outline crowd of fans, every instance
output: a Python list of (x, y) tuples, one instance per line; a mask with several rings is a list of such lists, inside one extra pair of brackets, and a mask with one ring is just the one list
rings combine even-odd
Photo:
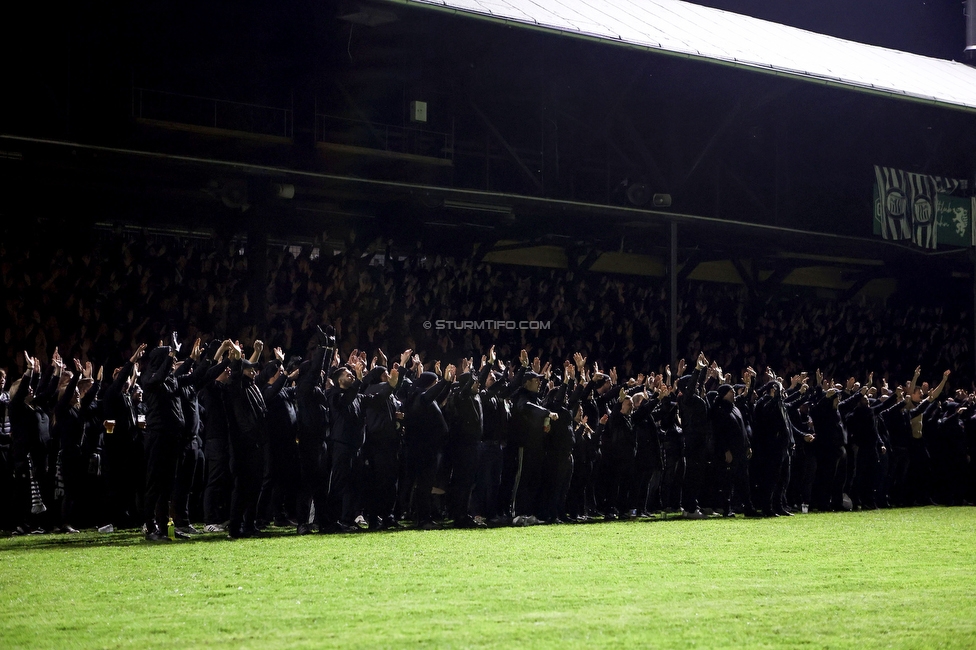
[[(421, 527), (475, 526), (637, 516), (660, 511), (696, 518), (710, 513), (784, 516), (802, 504), (819, 509), (972, 502), (974, 496), (972, 395), (960, 384), (946, 389), (948, 377), (971, 376), (966, 320), (933, 307), (877, 308), (854, 302), (757, 300), (731, 285), (691, 284), (679, 299), (679, 347), (692, 367), (667, 367), (667, 297), (660, 282), (591, 273), (492, 266), (470, 258), (398, 253), (381, 242), (335, 254), (270, 249), (265, 276), (257, 278), (239, 244), (103, 234), (0, 248), (5, 320), (0, 407), (3, 504), (0, 528), (20, 532), (144, 526), (149, 539), (165, 538), (168, 520), (179, 535), (195, 533), (191, 520), (240, 538), (268, 524), (293, 525), (299, 532), (394, 528), (408, 520)], [(920, 361), (947, 371), (931, 386), (912, 371)]]

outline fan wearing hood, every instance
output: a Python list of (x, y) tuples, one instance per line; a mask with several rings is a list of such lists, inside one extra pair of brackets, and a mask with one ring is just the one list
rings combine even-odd
[(260, 533), (255, 526), (257, 503), (265, 470), (265, 452), (268, 442), (267, 421), (267, 410), (262, 393), (255, 380), (260, 368), (256, 358), (263, 346), (260, 341), (255, 341), (255, 355), (250, 359), (244, 359), (241, 348), (234, 344), (230, 352), (231, 365), (230, 416), (229, 436), (233, 482), (230, 511), (230, 525), (228, 536), (232, 538), (250, 537)]
[(469, 504), (477, 473), (478, 446), (482, 439), (484, 431), (484, 412), (481, 389), (490, 371), (490, 365), (484, 364), (477, 376), (469, 368), (473, 361), (464, 361), (466, 371), (458, 377), (458, 381), (451, 395), (452, 409), (454, 414), (450, 448), (450, 456), (452, 463), (451, 479), (448, 491), (448, 510), (456, 528), (472, 528), (485, 527), (484, 523), (477, 522), (472, 516), (469, 510)]
[(790, 482), (792, 454), (797, 436), (805, 436), (793, 424), (787, 409), (806, 399), (807, 388), (805, 384), (799, 386), (794, 394), (789, 396), (790, 402), (782, 384), (775, 377), (757, 390), (760, 396), (755, 405), (753, 415), (753, 480), (758, 483), (757, 504), (767, 517), (788, 516), (792, 513), (784, 506), (785, 492)]
[[(183, 433), (183, 446), (180, 452), (173, 492), (171, 496), (173, 518), (177, 531), (187, 534), (195, 534), (199, 533), (190, 522), (190, 493), (199, 491), (198, 484), (202, 482), (205, 460), (203, 451), (201, 412), (199, 397), (205, 383), (210, 364), (210, 357), (202, 358), (201, 339), (196, 339), (192, 347), (188, 358), (184, 359), (177, 371), (178, 380), (181, 386), (180, 397), (185, 420), (185, 427)], [(187, 374), (185, 381), (179, 379)]]
[(835, 388), (829, 388), (815, 404), (810, 413), (817, 436), (816, 441), (817, 471), (814, 492), (818, 509), (825, 511), (834, 510), (843, 511), (843, 498), (847, 481), (847, 453), (848, 433), (843, 419), (856, 405), (861, 393), (855, 393), (842, 401), (840, 392)]
[(328, 450), (327, 440), (330, 428), (330, 415), (325, 390), (326, 364), (332, 362), (336, 343), (332, 326), (328, 326), (323, 333), (320, 329), (316, 334), (316, 345), (309, 360), (301, 363), (296, 388), (299, 462), (301, 483), (297, 508), (298, 522), (297, 531), (299, 535), (312, 533), (309, 521), (314, 501), (316, 516), (321, 519), (326, 510), (328, 471), (325, 464)]
[[(481, 393), (484, 421), (482, 441), (478, 444), (478, 475), (472, 500), (474, 513), (495, 524), (511, 521), (511, 514), (508, 510), (511, 502), (511, 490), (506, 499), (502, 494), (502, 488), (506, 454), (510, 452), (507, 443), (511, 415), (510, 404), (504, 396), (508, 387), (504, 375), (498, 371), (492, 371), (486, 375), (484, 386)], [(486, 359), (490, 369), (496, 360), (494, 347), (492, 346)], [(509, 467), (515, 467), (515, 461), (513, 457)]]
[(682, 507), (686, 518), (698, 519), (704, 516), (699, 507), (699, 496), (705, 481), (708, 461), (708, 444), (710, 436), (709, 406), (702, 394), (702, 390), (708, 362), (703, 353), (699, 353), (695, 369), (690, 375), (681, 377), (677, 383), (679, 394), (678, 402), (686, 464), (685, 476), (682, 488)]
[(161, 530), (159, 522), (165, 523), (169, 516), (169, 500), (172, 492), (185, 423), (180, 396), (180, 385), (173, 371), (176, 351), (160, 342), (147, 356), (147, 366), (140, 378), (146, 410), (145, 446), (146, 482), (144, 513), (147, 541), (158, 541), (166, 538), (165, 531)]
[(566, 515), (566, 507), (567, 497), (573, 476), (575, 461), (573, 453), (576, 442), (576, 424), (574, 416), (580, 409), (580, 398), (584, 389), (583, 385), (577, 385), (575, 379), (575, 367), (567, 361), (564, 367), (563, 380), (558, 387), (547, 395), (546, 408), (557, 414), (558, 418), (551, 422), (551, 429), (548, 441), (544, 466), (542, 518), (548, 522), (554, 523), (561, 522)]
[(971, 426), (972, 412), (969, 407), (968, 397), (963, 393), (962, 397), (957, 393), (956, 399), (945, 401), (938, 429), (938, 444), (934, 445), (932, 458), (936, 479), (936, 500), (949, 506), (960, 505), (966, 500), (966, 469), (967, 461), (966, 428)]
[(297, 392), (294, 382), (298, 376), (301, 357), (292, 357), (285, 366), (285, 354), (279, 346), (274, 351), (274, 358), (262, 371), (257, 379), (268, 410), (269, 454), (269, 471), (263, 482), (258, 504), (259, 519), (273, 521), (276, 526), (284, 527), (297, 525), (290, 518), (294, 516), (294, 506), (297, 497), (298, 481), (294, 470), (299, 466), (296, 441), (298, 437), (297, 423), (298, 419)]
[(751, 499), (751, 485), (749, 479), (749, 461), (752, 456), (752, 450), (743, 414), (735, 403), (736, 395), (733, 386), (724, 383), (718, 387), (716, 399), (712, 407), (711, 416), (716, 448), (729, 471), (723, 472), (726, 501), (724, 516), (734, 518), (736, 510), (740, 509), (748, 516), (754, 516), (756, 512)]
[(887, 450), (883, 443), (879, 430), (879, 419), (865, 391), (861, 392), (855, 407), (847, 417), (846, 424), (850, 435), (855, 461), (855, 473), (851, 496), (855, 506), (871, 510), (876, 509), (876, 491), (881, 455), (886, 454)]
[(208, 345), (207, 354), (213, 361), (206, 373), (198, 398), (202, 404), (204, 445), (207, 478), (203, 494), (203, 513), (206, 532), (227, 532), (223, 523), (229, 519), (228, 507), (230, 488), (230, 456), (228, 434), (230, 416), (230, 387), (231, 379), (230, 360), (224, 356), (233, 347), (230, 339), (219, 343), (215, 340)]
[(434, 522), (431, 495), (437, 472), (438, 456), (447, 439), (449, 430), (441, 408), (441, 402), (447, 397), (454, 379), (455, 366), (449, 365), (444, 369), (442, 380), (433, 372), (426, 372), (418, 357), (414, 357), (414, 368), (416, 377), (411, 386), (404, 388), (408, 395), (405, 399), (405, 438), (407, 450), (408, 476), (408, 492), (412, 490), (414, 511), (417, 519), (417, 527), (421, 529), (436, 529), (440, 526)]
[[(363, 380), (362, 406), (365, 419), (366, 435), (363, 450), (364, 459), (365, 515), (370, 530), (394, 529), (398, 527), (395, 515), (402, 440), (402, 404), (394, 393), (400, 382), (401, 366), (395, 362), (392, 369), (387, 370), (385, 357), (380, 350), (378, 362)], [(412, 350), (407, 350), (405, 354), (408, 359)]]

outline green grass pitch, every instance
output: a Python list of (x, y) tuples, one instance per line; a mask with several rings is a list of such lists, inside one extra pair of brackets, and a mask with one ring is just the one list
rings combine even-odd
[(746, 647), (875, 648), (976, 648), (976, 508), (928, 508), (812, 515), (766, 520), (641, 521), (541, 527), (297, 537), (289, 531), (270, 538), (232, 541), (214, 534), (183, 542), (146, 543), (135, 533), (34, 536), (0, 540), (0, 648), (144, 647), (313, 648), (487, 647), (738, 648)]

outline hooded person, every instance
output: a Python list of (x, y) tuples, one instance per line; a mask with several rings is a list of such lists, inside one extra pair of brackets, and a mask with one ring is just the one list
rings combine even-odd
[(268, 412), (267, 423), (269, 437), (267, 467), (258, 502), (258, 519), (273, 522), (276, 527), (297, 526), (295, 508), (299, 484), (298, 475), (297, 423), (298, 419), (297, 390), (294, 381), (303, 358), (294, 355), (283, 367), (283, 354), (275, 349), (276, 358), (263, 369), (257, 380), (262, 392)]
[(716, 450), (727, 471), (722, 473), (725, 499), (725, 517), (733, 517), (739, 508), (748, 516), (756, 515), (750, 495), (749, 461), (753, 455), (744, 416), (735, 402), (736, 394), (733, 386), (724, 383), (718, 387), (715, 400), (711, 409), (711, 418)]
[(840, 393), (835, 389), (829, 389), (816, 403), (810, 413), (817, 436), (815, 446), (817, 461), (817, 472), (813, 499), (821, 511), (844, 510), (843, 497), (846, 488), (848, 431), (844, 423), (844, 416), (854, 408), (861, 397), (860, 393), (855, 393), (842, 402)]
[(414, 512), (419, 529), (434, 529), (440, 526), (434, 522), (431, 493), (437, 474), (438, 455), (443, 449), (449, 434), (449, 429), (440, 405), (451, 389), (453, 376), (446, 372), (443, 380), (431, 372), (422, 372), (413, 383), (412, 391), (406, 404), (405, 433), (408, 473), (408, 489), (412, 491)]
[(259, 533), (255, 525), (257, 506), (261, 485), (265, 472), (266, 448), (269, 440), (267, 428), (267, 408), (261, 391), (255, 380), (259, 372), (259, 364), (243, 358), (238, 350), (231, 361), (230, 422), (228, 439), (230, 444), (230, 467), (233, 480), (230, 513), (230, 527), (227, 534), (232, 538), (250, 537)]
[(169, 346), (158, 346), (147, 355), (147, 367), (140, 378), (146, 410), (145, 446), (146, 482), (144, 513), (147, 540), (154, 541), (165, 539), (167, 534), (159, 527), (169, 519), (169, 502), (175, 479), (179, 453), (182, 448), (185, 423), (179, 383), (173, 372), (174, 357)]
[(777, 381), (771, 381), (763, 385), (759, 391), (760, 396), (754, 408), (753, 425), (753, 446), (755, 453), (752, 464), (753, 476), (759, 487), (757, 494), (758, 504), (766, 517), (790, 515), (791, 513), (782, 504), (782, 494), (788, 485), (791, 472), (791, 457), (797, 437), (804, 435), (796, 429), (788, 413), (782, 385)]
[(491, 369), (486, 365), (478, 376), (468, 371), (458, 377), (458, 382), (451, 396), (451, 405), (454, 416), (452, 422), (452, 434), (450, 439), (451, 477), (448, 492), (448, 510), (456, 528), (470, 528), (485, 527), (484, 523), (476, 522), (468, 509), (477, 474), (478, 449), (484, 435), (484, 406), (482, 400), (481, 387)]
[(678, 403), (679, 414), (682, 424), (682, 438), (685, 457), (685, 475), (682, 487), (682, 508), (686, 518), (699, 519), (704, 517), (699, 502), (706, 482), (709, 460), (709, 443), (711, 434), (708, 403), (701, 393), (707, 364), (703, 355), (699, 355), (695, 369), (690, 375), (679, 378), (677, 383), (679, 392)]
[(300, 476), (300, 486), (297, 509), (298, 520), (297, 531), (301, 536), (312, 532), (311, 516), (313, 503), (316, 518), (321, 519), (325, 515), (328, 484), (328, 472), (326, 465), (329, 432), (331, 427), (330, 412), (324, 386), (327, 359), (331, 359), (335, 351), (331, 325), (324, 333), (320, 331), (315, 335), (318, 342), (309, 359), (300, 364), (296, 390), (298, 445)]
[(392, 373), (384, 366), (377, 365), (364, 378), (364, 387), (361, 398), (366, 433), (363, 447), (364, 465), (364, 513), (370, 530), (381, 530), (398, 528), (398, 524), (395, 516), (402, 440), (401, 417), (401, 403), (395, 394), (399, 381), (400, 370), (395, 367)]

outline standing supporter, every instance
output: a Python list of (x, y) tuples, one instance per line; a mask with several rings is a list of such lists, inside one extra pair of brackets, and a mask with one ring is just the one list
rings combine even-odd
[(146, 492), (144, 508), (144, 519), (147, 541), (157, 541), (167, 539), (166, 530), (160, 527), (166, 525), (169, 515), (169, 500), (173, 489), (183, 432), (186, 426), (180, 398), (180, 383), (173, 373), (174, 357), (171, 348), (161, 343), (149, 353), (147, 367), (141, 378), (147, 412), (146, 417), (145, 447), (146, 461)]
[(311, 533), (313, 506), (316, 520), (324, 521), (328, 490), (326, 460), (328, 448), (327, 441), (331, 424), (328, 402), (325, 391), (326, 362), (330, 363), (335, 352), (334, 330), (330, 327), (324, 332), (318, 329), (314, 339), (315, 346), (310, 359), (301, 365), (296, 388), (296, 396), (298, 408), (298, 445), (301, 485), (297, 509), (298, 519), (297, 531), (299, 535)]
[[(503, 497), (502, 482), (505, 450), (508, 444), (509, 426), (511, 417), (510, 402), (502, 396), (507, 390), (507, 383), (502, 373), (493, 370), (487, 374), (481, 396), (484, 416), (484, 428), (483, 437), (478, 447), (478, 471), (473, 498), (475, 514), (483, 517), (491, 525), (500, 525), (511, 521), (511, 514), (509, 510), (511, 499), (510, 490), (508, 498)], [(494, 346), (491, 347), (487, 359), (490, 369), (496, 362)]]
[(282, 367), (285, 357), (281, 347), (276, 347), (274, 351), (275, 359), (263, 370), (258, 379), (268, 412), (267, 426), (269, 435), (268, 454), (266, 465), (268, 469), (263, 482), (258, 504), (258, 520), (272, 521), (278, 527), (297, 526), (297, 520), (293, 519), (297, 502), (298, 476), (299, 467), (297, 442), (298, 434), (298, 416), (297, 389), (294, 383), (298, 376), (301, 357), (293, 357), (286, 367)]
[(251, 359), (244, 359), (241, 348), (234, 344), (230, 350), (231, 372), (228, 411), (229, 419), (228, 436), (230, 452), (230, 468), (233, 479), (228, 536), (232, 538), (252, 537), (260, 533), (255, 524), (257, 503), (264, 474), (265, 448), (268, 443), (267, 422), (267, 411), (261, 391), (254, 380), (258, 373), (258, 359), (263, 349), (263, 342), (256, 339)]
[(604, 445), (604, 466), (607, 477), (606, 485), (608, 486), (606, 519), (628, 517), (631, 511), (636, 509), (636, 469), (637, 435), (634, 423), (634, 399), (621, 387), (618, 400), (611, 413), (607, 426), (606, 445)]
[(848, 443), (848, 432), (843, 419), (856, 405), (861, 395), (856, 393), (841, 401), (841, 392), (833, 387), (826, 390), (810, 411), (816, 432), (817, 476), (814, 491), (814, 500), (820, 511), (839, 510), (846, 509), (843, 500), (846, 484), (848, 456), (846, 447)]
[(131, 392), (136, 380), (136, 365), (144, 354), (147, 345), (141, 344), (123, 366), (115, 369), (112, 381), (104, 390), (104, 412), (107, 422), (103, 462), (107, 485), (108, 505), (108, 519), (115, 529), (135, 525), (141, 517), (140, 508), (145, 479), (143, 443)]
[[(909, 442), (909, 469), (908, 478), (909, 488), (912, 498), (910, 505), (922, 506), (935, 504), (932, 498), (932, 486), (933, 480), (931, 456), (929, 446), (931, 440), (937, 440), (940, 414), (938, 398), (944, 389), (950, 373), (946, 370), (939, 385), (933, 390), (926, 390), (927, 383), (920, 388), (922, 396), (921, 404), (926, 404), (921, 416), (914, 414), (911, 419), (912, 436)], [(913, 401), (917, 401), (913, 394)]]
[(565, 521), (567, 509), (567, 497), (573, 477), (575, 462), (573, 453), (576, 442), (576, 429), (575, 414), (580, 411), (579, 399), (583, 391), (583, 385), (575, 385), (575, 366), (568, 360), (564, 365), (563, 381), (559, 387), (547, 395), (546, 407), (558, 417), (550, 423), (551, 428), (547, 442), (545, 463), (544, 467), (542, 519), (549, 523), (560, 523)]
[(704, 483), (708, 456), (708, 442), (710, 435), (710, 424), (708, 418), (709, 406), (703, 394), (703, 384), (708, 363), (704, 355), (700, 353), (696, 361), (696, 368), (689, 376), (684, 376), (678, 380), (679, 399), (678, 404), (682, 427), (682, 435), (685, 458), (685, 477), (682, 487), (682, 508), (686, 518), (699, 519), (704, 517), (699, 505), (699, 500)]
[(850, 435), (851, 442), (855, 449), (855, 461), (856, 467), (851, 496), (855, 506), (870, 510), (877, 508), (876, 492), (881, 458), (887, 451), (879, 432), (879, 423), (875, 410), (866, 394), (861, 392), (854, 408), (847, 417), (846, 425)]
[(229, 504), (231, 480), (230, 469), (230, 453), (228, 435), (230, 424), (230, 405), (231, 376), (230, 359), (225, 357), (232, 345), (230, 340), (224, 340), (219, 346), (213, 340), (206, 353), (213, 362), (206, 373), (199, 392), (199, 399), (204, 412), (203, 423), (204, 453), (206, 464), (206, 479), (203, 495), (204, 532), (226, 532), (227, 528), (225, 524), (229, 519)]
[(320, 525), (320, 533), (356, 532), (360, 529), (354, 522), (354, 488), (356, 480), (355, 472), (365, 438), (365, 424), (361, 407), (360, 392), (363, 384), (365, 357), (358, 356), (358, 350), (354, 350), (347, 363), (333, 371), (331, 375), (332, 386), (326, 393), (331, 419), (331, 434), (328, 453), (329, 485), (325, 516)]
[(183, 444), (177, 464), (177, 472), (171, 497), (171, 513), (176, 529), (180, 532), (188, 535), (201, 533), (190, 523), (190, 496), (200, 492), (206, 459), (203, 452), (202, 425), (200, 412), (199, 393), (205, 382), (210, 365), (210, 359), (202, 358), (201, 339), (196, 339), (188, 358), (182, 361), (176, 369), (177, 375), (187, 379), (180, 385), (180, 397), (185, 423), (182, 439)]
[(465, 361), (463, 365), (465, 371), (459, 376), (457, 385), (452, 395), (453, 409), (455, 417), (450, 443), (452, 463), (451, 481), (448, 492), (448, 503), (449, 515), (456, 528), (472, 528), (485, 527), (484, 523), (475, 521), (470, 512), (469, 505), (477, 474), (478, 446), (482, 441), (484, 430), (484, 416), (481, 389), (490, 371), (490, 365), (483, 364), (479, 374), (474, 375), (471, 361)]
[(663, 468), (661, 494), (661, 506), (665, 513), (681, 513), (681, 493), (685, 472), (685, 458), (682, 431), (678, 418), (678, 392), (672, 389), (668, 384), (664, 384), (662, 392), (663, 396), (654, 413), (660, 423), (661, 439), (661, 449)]
[(728, 469), (726, 475), (728, 484), (723, 491), (725, 495), (724, 513), (725, 517), (734, 517), (736, 509), (741, 509), (748, 517), (756, 514), (752, 504), (748, 467), (752, 454), (751, 444), (743, 416), (735, 401), (736, 397), (734, 387), (728, 384), (723, 384), (718, 387), (716, 400), (712, 408), (711, 416), (717, 451), (723, 455), (723, 460)]
[(0, 494), (8, 496), (8, 498), (0, 499), (0, 529), (13, 529), (13, 503), (8, 495), (14, 495), (13, 470), (11, 455), (11, 436), (9, 412), (10, 395), (8, 391), (6, 368), (0, 368)]
[(965, 427), (964, 420), (969, 417), (968, 408), (953, 400), (946, 402), (942, 410), (942, 415), (938, 423), (937, 443), (933, 455), (933, 467), (935, 480), (933, 486), (935, 499), (938, 503), (952, 506), (961, 505), (964, 499), (966, 452)]
[(431, 495), (437, 471), (438, 455), (446, 442), (449, 432), (440, 404), (448, 395), (453, 381), (454, 366), (448, 365), (441, 380), (434, 372), (425, 372), (419, 358), (415, 358), (415, 370), (418, 374), (409, 389), (404, 400), (405, 416), (405, 438), (408, 460), (408, 476), (407, 489), (412, 495), (412, 506), (418, 529), (432, 530), (441, 527), (434, 520)]
[(24, 352), (26, 370), (23, 376), (12, 384), (9, 404), (11, 431), (11, 456), (14, 473), (15, 502), (14, 511), (15, 533), (44, 532), (50, 518), (45, 500), (53, 505), (53, 483), (48, 480), (55, 462), (50, 453), (52, 445), (50, 417), (43, 402), (36, 396), (57, 388), (58, 380), (54, 369), (62, 364), (56, 350), (51, 366), (41, 373), (39, 360)]
[(908, 494), (907, 482), (909, 459), (909, 442), (912, 436), (911, 419), (911, 411), (914, 407), (906, 399), (904, 386), (896, 386), (894, 397), (889, 399), (881, 412), (881, 418), (890, 436), (889, 463), (885, 492), (887, 496), (886, 503), (896, 506), (907, 506)]
[[(791, 474), (790, 463), (792, 453), (799, 435), (788, 412), (788, 406), (782, 384), (775, 379), (759, 389), (760, 396), (755, 405), (753, 416), (753, 448), (755, 452), (753, 463), (758, 487), (758, 505), (767, 517), (790, 515), (789, 511), (784, 506), (784, 493), (788, 488)], [(798, 389), (798, 395), (806, 391), (805, 383)]]
[(558, 415), (542, 406), (540, 392), (543, 375), (529, 369), (527, 352), (522, 349), (521, 356), (522, 364), (516, 376), (516, 384), (522, 384), (512, 397), (513, 430), (519, 449), (519, 460), (512, 508), (514, 525), (526, 525), (538, 523), (538, 513), (541, 505), (542, 473), (545, 456), (545, 439), (553, 420), (558, 420)]
[[(644, 392), (634, 396), (636, 409), (634, 418), (637, 437), (637, 451), (635, 463), (637, 494), (637, 515), (646, 516), (661, 509), (661, 485), (664, 467), (661, 443), (661, 429), (656, 418), (661, 396), (656, 392)], [(642, 377), (638, 375), (637, 384), (642, 385)], [(648, 388), (651, 384), (651, 377), (645, 381)]]
[[(395, 393), (400, 378), (400, 364), (396, 364), (388, 373), (383, 365), (376, 366), (379, 370), (375, 382), (365, 385), (362, 399), (366, 432), (363, 452), (365, 459), (365, 515), (369, 530), (386, 530), (398, 528), (395, 512), (397, 500), (399, 465), (402, 442), (402, 405)], [(401, 359), (408, 359), (411, 351), (407, 350)]]
[(60, 528), (67, 533), (78, 533), (77, 527), (87, 516), (83, 510), (90, 500), (86, 500), (85, 478), (89, 470), (86, 439), (96, 435), (94, 431), (87, 428), (90, 412), (97, 408), (94, 401), (100, 384), (92, 378), (92, 367), (90, 362), (83, 368), (81, 362), (75, 358), (74, 363), (76, 372), (70, 375), (68, 383), (62, 388), (55, 409), (55, 422), (52, 433), (59, 446), (58, 459), (63, 485), (63, 493), (60, 523)]

